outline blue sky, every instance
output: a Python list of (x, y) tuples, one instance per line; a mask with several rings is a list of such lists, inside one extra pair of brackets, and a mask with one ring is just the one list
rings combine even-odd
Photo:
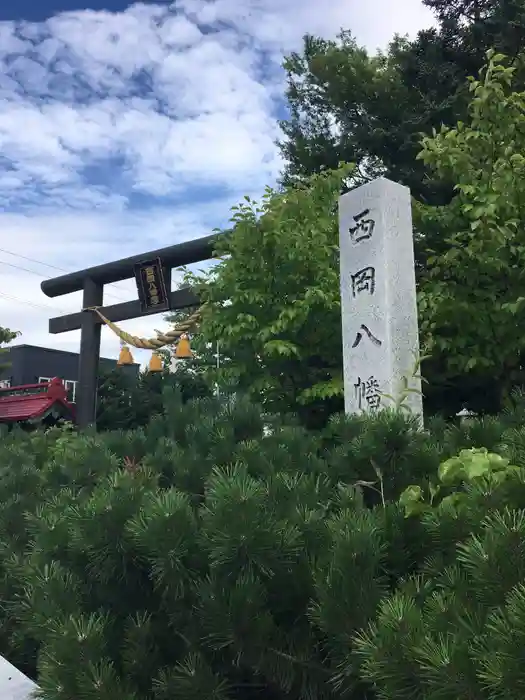
[[(280, 68), (283, 55), (299, 48), (305, 32), (333, 38), (342, 27), (353, 31), (360, 42), (372, 49), (384, 46), (395, 32), (412, 34), (432, 21), (419, 0), (397, 0), (392, 14), (392, 0), (331, 0), (327, 4), (312, 0), (186, 0), (129, 4), (114, 0), (83, 3), (72, 0), (21, 0), (0, 3), (0, 325), (22, 331), (21, 342), (78, 350), (78, 332), (51, 337), (46, 331), (49, 317), (80, 309), (78, 294), (53, 300), (44, 297), (39, 288), (41, 279), (204, 235), (227, 223), (230, 207), (247, 194), (258, 197), (266, 184), (274, 184), (282, 165), (274, 142), (279, 136), (277, 118), (283, 114), (284, 74)], [(107, 288), (107, 304), (137, 297), (131, 281)], [(126, 321), (124, 328), (144, 336), (164, 323), (161, 318)], [(105, 329), (102, 344), (103, 355), (115, 356), (119, 342)]]

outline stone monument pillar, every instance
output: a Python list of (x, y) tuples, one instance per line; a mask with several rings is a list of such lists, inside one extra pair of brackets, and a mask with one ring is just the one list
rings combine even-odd
[(415, 368), (419, 355), (419, 347), (410, 190), (383, 177), (341, 195), (339, 204), (340, 262), (345, 409), (347, 413), (374, 412), (383, 408), (393, 407), (404, 397), (403, 405), (422, 418), (421, 381)]

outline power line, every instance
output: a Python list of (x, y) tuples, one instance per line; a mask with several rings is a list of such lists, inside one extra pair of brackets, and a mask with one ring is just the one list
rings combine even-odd
[[(62, 314), (66, 312), (60, 309), (46, 305), (40, 304), (26, 300), (24, 300), (14, 296), (0, 292), (0, 297), (22, 304), (30, 306), (34, 308), (41, 309), (57, 311)], [(2, 261), (0, 261), (0, 265), (5, 265), (10, 267), (16, 269), (41, 277), (41, 273), (35, 271), (24, 267)]]
[(29, 273), (33, 274), (40, 277), (45, 277), (42, 274), (33, 270), (20, 266), (0, 260), (0, 265), (3, 265), (19, 270)]
[[(52, 264), (46, 263), (42, 261), (10, 251), (6, 249), (0, 248), (0, 252), (40, 265), (65, 273), (70, 273), (71, 271)], [(0, 264), (6, 265), (18, 269), (37, 275), (43, 278), (47, 277), (41, 273), (9, 263), (0, 260)], [(109, 292), (107, 296), (123, 301), (128, 301)], [(120, 292), (124, 291), (122, 290), (114, 284), (110, 284), (110, 286), (116, 289)]]
[[(65, 314), (66, 312), (60, 309), (46, 305), (40, 304), (33, 302), (25, 300), (0, 292), (0, 297), (14, 301), (17, 303), (24, 304), (30, 306), (34, 308), (57, 311), (62, 314)], [(24, 267), (9, 263), (0, 260), (0, 265), (3, 265), (35, 275), (42, 278), (42, 274), (35, 271)]]
[(59, 308), (39, 304), (18, 298), (18, 297), (13, 296), (0, 292), (0, 297), (22, 304), (34, 307), (35, 308), (48, 310), (57, 311), (62, 314), (67, 313), (62, 309), (57, 309)]
[(0, 252), (8, 254), (37, 264), (42, 265), (55, 270), (68, 273), (66, 269), (47, 263), (13, 252), (5, 249), (0, 248)]

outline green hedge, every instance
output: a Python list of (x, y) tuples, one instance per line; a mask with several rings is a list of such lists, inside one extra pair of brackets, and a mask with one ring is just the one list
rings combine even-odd
[[(305, 698), (449, 700), (524, 697), (525, 606), (525, 426), (522, 404), (508, 415), (452, 426), (434, 421), (424, 433), (401, 415), (383, 414), (372, 420), (337, 417), (323, 433), (308, 433), (290, 419), (268, 418), (242, 398), (220, 402), (211, 398), (187, 403), (173, 390), (166, 394), (164, 411), (141, 430), (83, 435), (68, 430), (6, 435), (0, 445), (0, 584), (1, 614), (0, 653), (37, 680), (48, 700), (297, 700)], [(439, 483), (440, 464), (466, 450), (483, 446), (509, 460), (505, 463), (482, 453), (463, 452), (448, 483)], [(485, 465), (479, 473), (460, 466), (474, 459)]]

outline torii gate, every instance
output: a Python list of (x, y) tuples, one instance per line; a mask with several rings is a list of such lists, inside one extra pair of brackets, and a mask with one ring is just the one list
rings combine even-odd
[[(78, 427), (82, 429), (94, 424), (96, 416), (96, 401), (102, 318), (89, 310), (97, 307), (108, 321), (116, 322), (168, 311), (186, 308), (200, 304), (192, 289), (183, 289), (171, 292), (171, 274), (173, 268), (210, 260), (213, 256), (215, 243), (218, 237), (226, 234), (213, 234), (208, 236), (60, 276), (41, 283), (41, 289), (46, 296), (53, 298), (83, 290), (82, 310), (77, 313), (51, 318), (49, 322), (49, 333), (56, 334), (81, 329), (76, 415)], [(104, 286), (136, 277), (139, 299), (103, 307)], [(154, 297), (146, 288), (151, 275)]]

